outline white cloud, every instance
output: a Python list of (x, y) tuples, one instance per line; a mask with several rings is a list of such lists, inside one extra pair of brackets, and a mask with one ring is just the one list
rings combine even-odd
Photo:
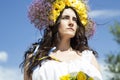
[(102, 17), (107, 18), (120, 16), (120, 10), (96, 10), (92, 11), (88, 14), (93, 18), (104, 18)]
[(22, 77), (21, 71), (19, 69), (15, 69), (7, 68), (0, 66), (0, 80), (23, 80)]
[[(14, 68), (4, 67), (0, 65), (0, 80), (24, 80), (22, 78), (22, 74), (20, 69), (16, 68)], [(0, 51), (0, 62), (7, 62), (8, 56), (8, 54), (4, 51)]]
[(8, 58), (8, 54), (4, 51), (1, 51), (0, 54), (0, 62), (6, 62)]

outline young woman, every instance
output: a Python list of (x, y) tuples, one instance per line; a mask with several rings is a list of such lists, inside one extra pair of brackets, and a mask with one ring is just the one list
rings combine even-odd
[[(25, 60), (23, 61), (24, 75), (24, 80), (102, 80), (98, 63), (97, 62), (95, 55), (95, 51), (89, 48), (87, 39), (88, 37), (89, 31), (93, 32), (91, 26), (93, 27), (94, 26), (89, 23), (92, 22), (88, 19), (87, 12), (87, 8), (84, 2), (80, 0), (36, 0), (32, 5), (29, 11), (29, 15), (30, 19), (35, 25), (36, 27), (40, 29), (44, 27), (46, 27), (43, 38), (39, 43), (32, 45), (35, 46), (31, 49), (34, 49), (25, 53)], [(43, 15), (44, 11), (49, 11), (44, 14)], [(31, 11), (35, 11), (35, 13), (33, 12)], [(39, 12), (43, 11), (43, 13)]]

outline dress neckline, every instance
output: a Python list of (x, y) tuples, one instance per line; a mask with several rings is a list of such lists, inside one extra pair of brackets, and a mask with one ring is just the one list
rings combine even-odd
[(68, 62), (67, 63), (80, 60), (84, 57), (85, 53), (83, 52), (87, 50), (85, 50), (82, 52), (80, 53), (82, 54), (80, 58), (76, 58), (71, 60), (65, 61), (63, 61), (52, 55), (44, 56), (43, 57), (38, 59), (39, 60), (49, 60), (50, 62), (50, 60), (58, 62), (66, 62), (64, 63)]
[(70, 63), (75, 61), (79, 61), (82, 60), (82, 56), (79, 58), (75, 58), (67, 61), (63, 61), (59, 59), (54, 56), (48, 56), (51, 58), (47, 60), (49, 61), (53, 61), (63, 63)]

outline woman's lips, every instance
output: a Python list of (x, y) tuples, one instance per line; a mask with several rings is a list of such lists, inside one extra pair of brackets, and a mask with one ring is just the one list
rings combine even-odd
[(66, 28), (71, 30), (74, 31), (74, 29), (72, 28)]

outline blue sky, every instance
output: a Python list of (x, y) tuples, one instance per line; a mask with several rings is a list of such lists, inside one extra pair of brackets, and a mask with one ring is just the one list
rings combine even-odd
[[(18, 77), (17, 74), (20, 74), (19, 68), (19, 64), (20, 64), (23, 58), (24, 52), (27, 50), (31, 43), (35, 42), (40, 36), (40, 34), (38, 30), (33, 26), (28, 19), (27, 14), (28, 7), (32, 0), (11, 0), (5, 1), (7, 0), (4, 0), (0, 1), (0, 80), (22, 80), (21, 75), (19, 79), (16, 77)], [(109, 26), (113, 25), (114, 21), (116, 20), (120, 21), (120, 7), (119, 5), (120, 1), (118, 0), (90, 0), (89, 3), (91, 10), (89, 14), (97, 24), (101, 24), (108, 23), (104, 25), (97, 25), (96, 27), (96, 31), (94, 35), (89, 41), (89, 43), (90, 47), (91, 47), (98, 52), (100, 57), (99, 59), (102, 60), (105, 54), (111, 52), (117, 52), (120, 46), (113, 40), (114, 38), (110, 32), (109, 30)], [(1, 73), (5, 72), (4, 73), (4, 74)]]

